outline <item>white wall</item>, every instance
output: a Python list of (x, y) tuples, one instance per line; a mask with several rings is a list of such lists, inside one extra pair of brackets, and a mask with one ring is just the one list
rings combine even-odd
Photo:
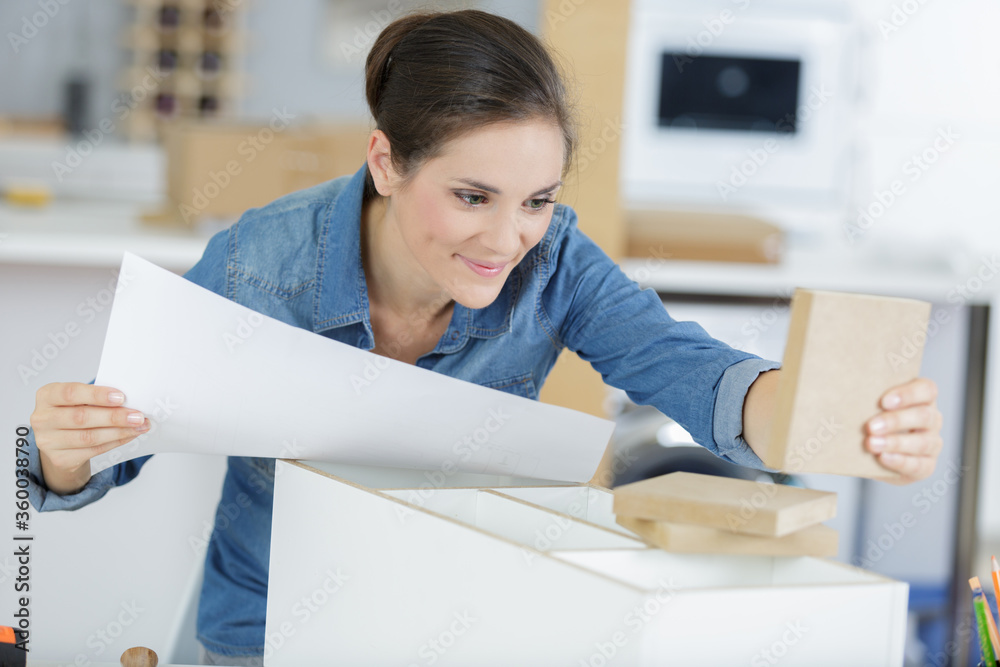
[[(1000, 24), (1000, 4), (987, 0), (951, 0), (942, 3), (925, 0), (853, 0), (865, 31), (869, 66), (864, 69), (863, 128), (860, 160), (859, 205), (871, 203), (875, 189), (884, 190), (895, 179), (903, 180), (908, 190), (871, 229), (871, 238), (887, 243), (916, 240), (950, 243), (959, 238), (977, 254), (1000, 250), (1000, 199), (996, 198), (997, 157), (1000, 141), (1000, 43), (995, 37), (995, 26)], [(932, 147), (938, 132), (950, 128), (957, 136), (956, 143), (914, 181), (915, 172), (905, 173), (913, 155)]]

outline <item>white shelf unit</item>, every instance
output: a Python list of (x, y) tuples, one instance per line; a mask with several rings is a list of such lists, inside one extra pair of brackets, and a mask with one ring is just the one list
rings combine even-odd
[(648, 547), (613, 521), (610, 491), (590, 485), (567, 485), (500, 477), (370, 468), (279, 460), (276, 465), (265, 653), (266, 667), (328, 664), (332, 655), (345, 664), (530, 665), (697, 665), (750, 664), (780, 655), (782, 665), (902, 665), (908, 585), (825, 559), (674, 554)]

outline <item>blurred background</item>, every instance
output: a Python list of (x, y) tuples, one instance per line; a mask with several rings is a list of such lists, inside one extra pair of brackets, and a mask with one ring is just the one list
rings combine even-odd
[[(918, 298), (934, 303), (921, 374), (939, 383), (945, 449), (934, 477), (906, 487), (823, 474), (772, 480), (838, 492), (839, 560), (910, 583), (907, 666), (976, 664), (966, 580), (989, 577), (988, 557), (1000, 548), (1000, 432), (997, 428), (1000, 335), (989, 324), (1000, 286), (1000, 200), (996, 197), (1000, 143), (1000, 5), (986, 0), (526, 0), (414, 3), (397, 0), (13, 0), (0, 6), (0, 295), (7, 317), (0, 338), (7, 359), (0, 382), (5, 434), (28, 422), (38, 387), (56, 381), (90, 381), (95, 375), (123, 250), (182, 274), (198, 260), (211, 234), (232, 224), (244, 210), (360, 168), (371, 123), (363, 97), (363, 59), (381, 28), (410, 10), (476, 7), (507, 16), (547, 40), (566, 69), (579, 97), (582, 145), (561, 200), (577, 209), (583, 227), (639, 283), (657, 290), (674, 319), (697, 321), (718, 339), (768, 359), (782, 359), (792, 291), (804, 287)], [(226, 461), (211, 457), (160, 455), (147, 463), (139, 480), (76, 512), (35, 516), (32, 610), (36, 657), (63, 661), (111, 661), (130, 645), (166, 646), (161, 658), (194, 663), (193, 618), (205, 550)], [(633, 405), (571, 354), (560, 359), (541, 399), (618, 419), (619, 427), (600, 482), (611, 485), (683, 468), (756, 479), (757, 473), (715, 460), (664, 414)], [(14, 558), (0, 556), (0, 587), (12, 586)], [(613, 454), (627, 454), (633, 465), (615, 468)]]

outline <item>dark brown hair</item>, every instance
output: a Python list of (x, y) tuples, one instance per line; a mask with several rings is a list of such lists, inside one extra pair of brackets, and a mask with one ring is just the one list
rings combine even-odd
[[(543, 118), (561, 127), (564, 140), (564, 173), (571, 162), (576, 142), (575, 125), (560, 72), (543, 44), (533, 35), (510, 20), (478, 10), (463, 10), (443, 13), (417, 13), (397, 19), (381, 32), (366, 59), (366, 98), (377, 129), (385, 133), (390, 143), (393, 167), (405, 178), (426, 160), (435, 157), (446, 142), (463, 133), (490, 123)], [(365, 201), (378, 195), (369, 171), (365, 183)]]

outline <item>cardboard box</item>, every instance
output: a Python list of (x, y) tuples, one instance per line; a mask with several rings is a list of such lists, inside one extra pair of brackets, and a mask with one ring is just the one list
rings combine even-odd
[(687, 667), (769, 663), (764, 655), (780, 656), (782, 666), (902, 665), (908, 585), (838, 563), (817, 558), (674, 554), (648, 547), (613, 521), (611, 492), (591, 485), (556, 485), (527, 480), (278, 460), (276, 464), (264, 665), (268, 667), (330, 664), (330, 660), (353, 665), (680, 665)]
[(179, 121), (167, 130), (164, 142), (167, 159), (167, 215), (150, 216), (150, 221), (190, 225), (203, 218), (236, 219), (247, 209), (262, 206), (284, 195), (340, 176), (352, 174), (363, 164), (369, 128), (364, 125), (297, 124), (277, 114), (269, 120), (257, 125), (202, 121)]
[(664, 210), (634, 210), (627, 213), (627, 256), (632, 257), (651, 257), (657, 259), (780, 264), (784, 249), (784, 234), (780, 228), (763, 220), (748, 215)]

